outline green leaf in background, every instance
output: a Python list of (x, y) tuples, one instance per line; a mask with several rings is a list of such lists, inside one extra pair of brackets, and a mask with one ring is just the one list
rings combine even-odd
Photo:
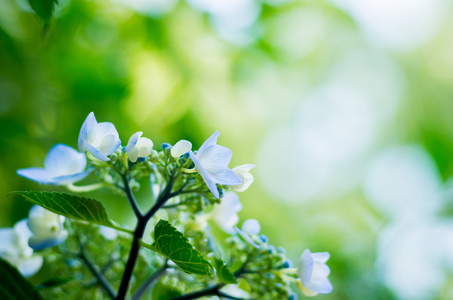
[(237, 282), (236, 278), (235, 277), (228, 267), (223, 261), (222, 259), (218, 258), (214, 258), (214, 263), (216, 271), (217, 276), (220, 282), (227, 283), (236, 284)]
[(81, 197), (64, 193), (39, 191), (25, 191), (23, 192), (11, 192), (23, 197), (27, 200), (33, 203), (41, 206), (50, 211), (72, 219), (83, 221), (105, 226), (124, 231), (129, 232), (129, 231), (113, 224), (109, 218), (102, 204), (98, 201), (93, 199)]
[(48, 22), (49, 22), (52, 17), (54, 10), (55, 5), (58, 4), (58, 0), (28, 0), (28, 2), (34, 11), (41, 19), (47, 23)]
[(151, 245), (151, 249), (161, 254), (172, 261), (181, 268), (184, 272), (188, 273), (204, 275), (212, 275), (212, 267), (210, 263), (203, 258), (202, 254), (191, 245), (186, 237), (182, 233), (177, 231), (170, 223), (164, 220), (160, 220), (154, 228), (154, 243)]
[(0, 258), (0, 299), (5, 300), (15, 300), (19, 299), (23, 300), (34, 299), (42, 300), (43, 299), (31, 283), (27, 280), (12, 266), (7, 262)]
[(65, 284), (73, 280), (73, 278), (71, 277), (55, 277), (57, 278), (52, 278), (45, 281), (41, 283), (36, 287), (38, 290), (41, 289), (57, 287)]

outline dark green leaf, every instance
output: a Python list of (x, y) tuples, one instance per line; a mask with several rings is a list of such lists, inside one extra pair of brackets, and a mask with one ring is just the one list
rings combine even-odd
[(118, 229), (110, 220), (102, 204), (96, 200), (63, 193), (38, 191), (27, 191), (25, 192), (12, 192), (23, 197), (27, 200), (33, 203), (41, 206), (50, 211), (72, 219), (84, 221)]
[(172, 261), (181, 268), (184, 272), (189, 273), (205, 275), (212, 275), (212, 267), (208, 261), (204, 259), (200, 252), (192, 247), (187, 238), (180, 232), (179, 232), (165, 220), (160, 220), (154, 229), (154, 242), (151, 246), (151, 249), (161, 254)]
[(7, 262), (0, 258), (0, 299), (5, 300), (16, 300), (18, 299), (25, 300), (34, 299), (41, 300), (43, 299), (31, 283), (27, 280), (12, 266)]
[(55, 5), (58, 4), (58, 0), (28, 0), (28, 2), (34, 11), (43, 21), (48, 22), (49, 22), (52, 17), (54, 10)]
[(74, 279), (71, 277), (55, 277), (57, 278), (52, 278), (45, 281), (41, 283), (37, 286), (37, 289), (51, 288), (63, 285), (69, 282)]
[(223, 261), (222, 259), (218, 258), (214, 258), (214, 262), (217, 276), (220, 282), (227, 283), (236, 284), (237, 282), (236, 278), (235, 277), (228, 267)]

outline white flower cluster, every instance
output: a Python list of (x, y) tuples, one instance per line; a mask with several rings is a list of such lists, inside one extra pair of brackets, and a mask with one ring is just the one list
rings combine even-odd
[(42, 250), (56, 245), (61, 243), (66, 239), (68, 235), (67, 231), (63, 227), (64, 218), (39, 206), (33, 206), (29, 213), (28, 219), (21, 220), (12, 228), (4, 228), (0, 229), (0, 256), (16, 267), (24, 276), (28, 277), (34, 275), (41, 268), (43, 261), (43, 257), (33, 252), (36, 250)]

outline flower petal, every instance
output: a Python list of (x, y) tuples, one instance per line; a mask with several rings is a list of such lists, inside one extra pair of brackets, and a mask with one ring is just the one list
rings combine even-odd
[(71, 147), (63, 144), (57, 144), (50, 150), (46, 157), (45, 162), (45, 169), (54, 177), (65, 175), (70, 175), (84, 171), (87, 163), (85, 154), (80, 153)]
[(231, 160), (232, 156), (232, 151), (224, 146), (216, 145), (212, 145), (205, 148), (204, 151), (198, 151), (197, 156), (198, 160), (202, 163), (205, 168), (208, 169), (213, 166), (219, 166), (219, 165), (227, 167)]
[(171, 149), (171, 155), (176, 159), (188, 152), (190, 149), (191, 151), (192, 146), (191, 142), (186, 140), (179, 140)]
[(248, 234), (252, 234), (256, 235), (259, 234), (261, 228), (259, 223), (257, 220), (253, 219), (249, 219), (245, 221), (244, 222), (241, 228), (243, 232), (247, 233)]
[(242, 209), (242, 205), (237, 194), (233, 192), (229, 191), (222, 197), (220, 204), (214, 206), (213, 210), (211, 212), (211, 218), (218, 224), (221, 229), (230, 234), (235, 233), (234, 226), (238, 223), (239, 219), (237, 213)]
[(62, 231), (61, 231), (59, 236), (55, 237), (51, 237), (45, 238), (37, 236), (32, 236), (29, 240), (29, 245), (32, 249), (37, 250), (41, 250), (49, 248), (57, 245), (63, 242), (67, 239), (68, 235), (68, 231), (64, 230)]
[(17, 264), (17, 267), (21, 274), (25, 277), (30, 277), (37, 273), (41, 267), (43, 263), (43, 257), (38, 255), (33, 255), (31, 257), (19, 260)]
[(326, 263), (330, 257), (330, 256), (329, 252), (315, 252), (317, 253), (312, 253), (313, 259), (314, 261), (322, 263)]
[(142, 134), (144, 133), (142, 132), (138, 132), (134, 134), (133, 134), (129, 140), (127, 145), (126, 148), (126, 152), (129, 152), (134, 148)]
[(323, 294), (332, 292), (333, 288), (332, 285), (329, 280), (325, 277), (324, 278), (316, 280), (312, 280), (306, 287), (313, 291), (319, 293), (323, 293)]
[(79, 133), (78, 143), (78, 147), (80, 152), (84, 152), (88, 150), (84, 147), (84, 140), (85, 142), (88, 138), (88, 132), (90, 128), (94, 127), (97, 123), (96, 119), (93, 112), (90, 112), (89, 114), (82, 125), (81, 129)]
[(91, 168), (88, 170), (83, 172), (70, 175), (60, 176), (52, 178), (53, 182), (57, 185), (64, 185), (74, 183), (79, 181), (85, 178), (88, 174), (92, 172), (94, 170)]
[(15, 234), (14, 230), (11, 228), (4, 228), (0, 229), (0, 242), (1, 240), (0, 247), (0, 253), (5, 252), (14, 252), (16, 251)]
[(86, 141), (84, 141), (84, 148), (96, 158), (102, 161), (109, 161), (110, 159), (103, 154), (97, 149)]
[(241, 184), (241, 179), (231, 170), (227, 167), (223, 167), (225, 168), (212, 168), (208, 171), (212, 179), (217, 183), (227, 185), (236, 185)]
[(111, 154), (117, 150), (121, 143), (118, 133), (115, 127), (112, 123), (108, 122), (103, 122), (98, 124), (93, 132), (93, 137), (89, 137), (89, 142), (93, 145), (97, 145), (97, 149), (104, 155), (107, 156)]
[(204, 169), (202, 165), (193, 153), (192, 151), (188, 151), (191, 158), (195, 165), (195, 168), (202, 178), (203, 178), (212, 194), (218, 199), (220, 195), (215, 182), (211, 177), (209, 173)]
[(306, 249), (303, 253), (300, 259), (299, 264), (299, 276), (301, 280), (303, 285), (306, 286), (308, 285), (310, 281), (312, 276), (314, 263), (312, 255), (309, 249)]
[(218, 136), (220, 135), (219, 131), (215, 131), (202, 145), (199, 149), (197, 153), (204, 152), (205, 148), (212, 145), (216, 145)]
[(24, 169), (21, 169), (17, 170), (17, 174), (31, 180), (44, 184), (55, 184), (51, 175), (48, 171), (42, 168), (28, 168)]

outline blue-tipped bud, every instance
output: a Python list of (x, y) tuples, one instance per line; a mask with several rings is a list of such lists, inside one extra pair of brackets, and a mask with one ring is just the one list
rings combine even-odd
[(182, 156), (184, 160), (186, 160), (190, 158), (190, 156), (189, 152), (187, 152)]
[(161, 146), (161, 149), (164, 150), (165, 150), (172, 147), (171, 144), (167, 143), (163, 143)]
[(297, 300), (297, 295), (295, 294), (291, 294), (290, 296), (289, 294), (288, 300)]
[(281, 268), (291, 268), (292, 266), (292, 265), (291, 261), (287, 260), (281, 265)]
[(277, 249), (278, 253), (285, 254), (286, 252), (286, 250), (282, 247), (281, 246), (277, 247)]
[(263, 243), (267, 243), (268, 241), (267, 235), (266, 237), (264, 234), (261, 234), (259, 237)]

